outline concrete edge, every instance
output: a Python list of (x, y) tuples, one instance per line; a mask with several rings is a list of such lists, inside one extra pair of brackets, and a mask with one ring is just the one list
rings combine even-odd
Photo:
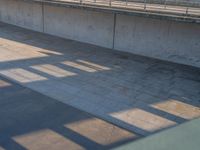
[(200, 118), (199, 118), (180, 125), (175, 127), (156, 134), (150, 136), (133, 142), (129, 143), (113, 149), (112, 150), (159, 150), (168, 150), (172, 149), (177, 150), (188, 150), (190, 149), (195, 150), (199, 150), (200, 136)]
[(74, 8), (87, 10), (94, 11), (110, 13), (114, 13), (119, 14), (129, 15), (143, 17), (156, 19), (165, 20), (169, 20), (181, 22), (194, 23), (200, 24), (200, 17), (191, 16), (187, 16), (175, 14), (169, 14), (159, 13), (144, 11), (135, 10), (127, 9), (116, 8), (112, 8), (108, 6), (101, 6), (85, 4), (82, 4), (70, 2), (63, 2), (44, 0), (24, 0), (22, 1), (46, 4), (54, 6), (65, 7), (70, 8)]

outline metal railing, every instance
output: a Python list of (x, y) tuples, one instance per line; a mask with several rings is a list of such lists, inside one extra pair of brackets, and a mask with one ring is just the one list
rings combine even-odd
[(116, 9), (130, 10), (134, 11), (135, 9), (136, 11), (151, 12), (165, 14), (172, 14), (184, 16), (190, 16), (199, 18), (200, 16), (200, 0), (192, 0), (188, 1), (184, 0), (46, 0), (46, 1), (68, 3), (76, 3), (80, 5), (99, 6), (110, 7)]

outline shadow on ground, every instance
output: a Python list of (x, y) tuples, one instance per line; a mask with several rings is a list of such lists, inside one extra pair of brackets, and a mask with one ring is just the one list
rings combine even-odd
[(76, 109), (51, 98), (30, 90), (5, 79), (5, 78), (0, 77), (0, 118), (1, 122), (0, 127), (0, 149), (13, 150), (38, 149), (81, 149), (107, 149), (112, 148), (131, 141), (137, 138), (134, 134), (122, 129), (104, 121), (100, 120), (89, 114)]
[(19, 83), (24, 86), (67, 104), (95, 115), (106, 120), (135, 133), (145, 136), (182, 123), (200, 116), (200, 69), (196, 68), (138, 56), (130, 54), (126, 54), (83, 43), (63, 39), (27, 30), (1, 23), (0, 26), (0, 74), (5, 77)]

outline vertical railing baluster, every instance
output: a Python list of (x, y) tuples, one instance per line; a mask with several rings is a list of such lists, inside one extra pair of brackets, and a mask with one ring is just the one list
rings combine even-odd
[(188, 10), (189, 8), (187, 6), (186, 11), (186, 15), (188, 15)]
[(164, 3), (164, 8), (166, 9), (167, 0), (165, 0)]

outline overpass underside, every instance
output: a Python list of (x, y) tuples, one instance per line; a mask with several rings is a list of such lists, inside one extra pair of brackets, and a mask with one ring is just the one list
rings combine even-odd
[(55, 1), (0, 0), (0, 108), (0, 120), (4, 120), (0, 127), (3, 131), (0, 137), (0, 149), (63, 149), (66, 145), (73, 149), (108, 149), (117, 147), (130, 141), (150, 135), (200, 117), (200, 26), (196, 18), (174, 19), (178, 17), (152, 14), (148, 15), (133, 11), (126, 12), (117, 10), (77, 4), (60, 3)]

